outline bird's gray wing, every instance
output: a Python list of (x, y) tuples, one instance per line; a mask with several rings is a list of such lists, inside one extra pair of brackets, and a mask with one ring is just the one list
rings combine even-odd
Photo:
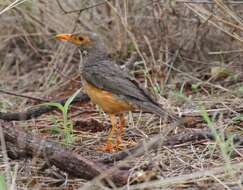
[(104, 61), (105, 62), (100, 62), (93, 64), (85, 65), (83, 68), (82, 75), (85, 80), (90, 83), (99, 88), (112, 93), (118, 96), (121, 96), (133, 98), (142, 101), (154, 101), (148, 94), (144, 89), (142, 89), (138, 82), (119, 67), (119, 66), (112, 62)]
[(99, 88), (112, 93), (118, 97), (134, 104), (139, 108), (147, 111), (152, 112), (160, 116), (164, 116), (166, 111), (162, 109), (148, 93), (138, 82), (125, 71), (123, 70), (117, 65), (114, 62), (105, 60), (107, 61), (101, 61), (94, 63), (90, 63), (83, 66), (82, 73), (83, 78), (88, 82)]

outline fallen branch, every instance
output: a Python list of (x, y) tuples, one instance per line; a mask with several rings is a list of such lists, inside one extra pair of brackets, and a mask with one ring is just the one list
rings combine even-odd
[[(102, 174), (103, 175), (111, 168), (98, 161), (88, 159), (80, 155), (69, 150), (63, 146), (57, 143), (49, 141), (43, 138), (27, 133), (15, 126), (10, 122), (5, 122), (0, 120), (0, 126), (2, 129), (5, 140), (7, 146), (8, 154), (11, 158), (28, 157), (39, 157), (45, 159), (47, 163), (54, 165), (62, 170), (66, 172), (71, 176), (78, 177), (89, 180), (94, 178)], [(104, 178), (109, 179), (118, 186), (121, 186), (127, 183), (129, 172), (126, 170), (114, 169), (111, 174), (107, 172)]]
[[(55, 110), (57, 110), (57, 108), (53, 106), (44, 105), (40, 105), (28, 109), (27, 111), (21, 112), (11, 112), (3, 113), (5, 112), (0, 112), (0, 119), (7, 121), (18, 121), (27, 120), (38, 117), (39, 116), (45, 113)], [(77, 103), (78, 102), (82, 103), (87, 102), (90, 100), (88, 96), (85, 94), (81, 92), (74, 98), (74, 99), (71, 104)], [(62, 104), (65, 104), (69, 97), (53, 101), (54, 102)]]

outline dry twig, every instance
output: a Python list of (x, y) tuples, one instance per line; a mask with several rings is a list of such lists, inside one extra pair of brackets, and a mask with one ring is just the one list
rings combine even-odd
[[(40, 106), (33, 107), (24, 112), (16, 112), (8, 113), (0, 112), (0, 119), (7, 121), (14, 121), (28, 120), (32, 118), (35, 118), (43, 114), (57, 109), (57, 108), (53, 106), (43, 105), (38, 105)], [(89, 101), (89, 97), (85, 94), (81, 92), (73, 99), (72, 104), (75, 103), (79, 102), (82, 103), (87, 102)], [(66, 104), (65, 103), (69, 97), (58, 100), (54, 101), (54, 102), (62, 104)]]

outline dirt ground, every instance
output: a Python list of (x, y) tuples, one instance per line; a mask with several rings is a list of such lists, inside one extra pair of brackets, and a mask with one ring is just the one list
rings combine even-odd
[[(48, 0), (33, 1), (18, 0), (0, 2), (0, 129), (1, 148), (0, 159), (0, 190), (13, 189), (119, 189), (228, 189), (237, 190), (243, 189), (243, 114), (243, 63), (243, 20), (242, 16), (243, 2), (239, 1), (207, 0), (192, 1), (176, 0), (113, 0), (109, 1), (89, 0)], [(55, 34), (94, 31), (103, 39), (109, 51), (111, 58), (143, 84), (162, 106), (184, 119), (184, 123), (173, 127), (173, 122), (139, 110), (126, 114), (126, 127), (122, 142), (124, 148), (111, 153), (104, 153), (98, 149), (104, 142), (111, 125), (108, 117), (100, 108), (88, 101), (84, 103), (77, 102), (69, 106), (67, 124), (70, 128), (71, 136), (66, 135), (63, 112), (57, 109), (28, 120), (20, 121), (1, 121), (3, 112), (23, 112), (49, 100), (58, 100), (72, 95), (79, 89), (83, 90), (79, 73), (80, 55), (76, 46), (55, 40)], [(132, 154), (124, 159), (102, 164), (110, 170), (103, 170), (100, 175), (89, 178), (78, 177), (62, 169), (69, 166), (64, 164), (60, 167), (56, 164), (49, 163), (48, 159), (38, 154), (14, 158), (6, 153), (11, 147), (6, 139), (3, 123), (10, 124), (17, 129), (27, 132), (29, 135), (62, 145), (68, 150), (91, 161), (104, 160), (124, 150), (131, 149), (142, 142), (142, 154)], [(115, 175), (116, 170), (121, 168), (128, 173), (122, 186), (111, 180), (104, 184), (101, 176), (110, 171)], [(156, 146), (150, 146), (149, 142), (157, 137), (161, 135)]]

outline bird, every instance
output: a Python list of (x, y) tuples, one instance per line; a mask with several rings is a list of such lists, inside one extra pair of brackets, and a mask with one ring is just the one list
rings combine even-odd
[[(82, 80), (83, 88), (90, 98), (92, 102), (102, 108), (104, 112), (108, 114), (112, 125), (108, 135), (106, 143), (101, 148), (101, 150), (109, 152), (114, 151), (115, 148), (119, 147), (121, 141), (121, 137), (124, 132), (125, 122), (125, 118), (124, 113), (138, 109), (153, 113), (162, 118), (168, 116), (172, 118), (176, 118), (176, 115), (170, 113), (160, 106), (143, 86), (133, 77), (126, 71), (121, 68), (109, 55), (105, 45), (97, 33), (93, 32), (81, 32), (79, 33), (63, 33), (55, 36), (58, 40), (70, 42), (78, 46), (83, 58), (83, 60), (80, 66), (80, 71)], [(116, 139), (113, 143), (113, 136), (116, 131), (117, 134)], [(118, 121), (116, 116), (119, 116), (119, 123)]]

